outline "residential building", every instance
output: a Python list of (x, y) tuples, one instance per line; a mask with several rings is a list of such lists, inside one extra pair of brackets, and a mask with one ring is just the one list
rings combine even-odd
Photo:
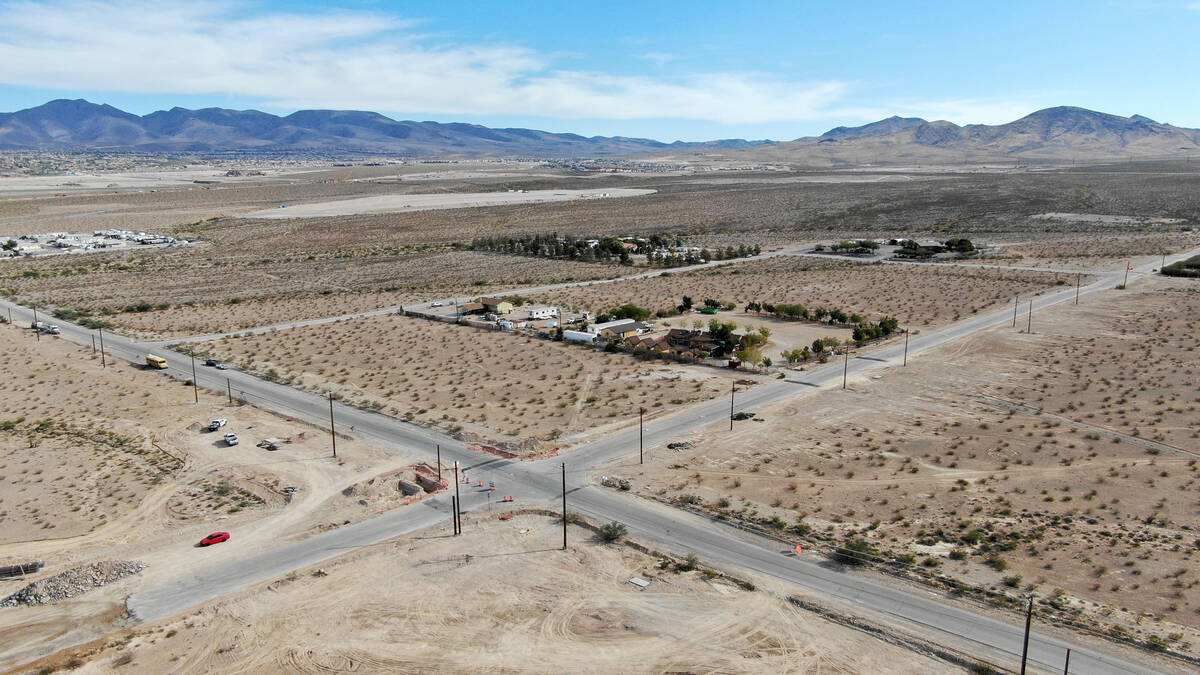
[(482, 297), (479, 301), (485, 308), (489, 312), (497, 314), (507, 314), (513, 311), (514, 305), (509, 301), (496, 297)]
[(638, 335), (641, 328), (640, 322), (629, 319), (623, 319), (591, 325), (587, 330), (594, 335), (599, 335), (610, 340), (621, 340)]

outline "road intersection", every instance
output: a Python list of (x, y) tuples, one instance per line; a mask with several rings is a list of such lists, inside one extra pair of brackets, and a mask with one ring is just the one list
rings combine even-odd
[[(513, 486), (505, 493), (519, 490), (523, 501), (554, 500), (561, 490), (560, 462), (566, 462), (570, 508), (598, 521), (616, 520), (627, 525), (631, 536), (678, 555), (694, 552), (707, 563), (763, 574), (877, 613), (929, 635), (972, 646), (971, 652), (982, 660), (1010, 666), (1021, 656), (1022, 628), (958, 606), (935, 594), (901, 591), (861, 573), (848, 573), (781, 553), (779, 541), (739, 531), (689, 513), (588, 484), (587, 469), (633, 453), (638, 445), (636, 428), (578, 447), (559, 459), (526, 462), (503, 459), (470, 450), (465, 443), (401, 420), (338, 403), (334, 405), (340, 425), (351, 426), (362, 440), (432, 461), (435, 444), (440, 445), (443, 464), (457, 462), (471, 475)], [(264, 553), (223, 565), (132, 595), (126, 604), (131, 614), (142, 621), (165, 617), (236, 590), (365, 546), (441, 523), (451, 516), (447, 497), (439, 497)], [(792, 372), (784, 379), (751, 389), (736, 397), (735, 410), (754, 409), (823, 388), (840, 385), (844, 367), (851, 377), (899, 364), (905, 353), (904, 344), (892, 344), (855, 359), (807, 372)], [(196, 374), (200, 387), (222, 392), (228, 389), (256, 405), (316, 424), (327, 423), (330, 405), (325, 398), (232, 370), (203, 369)], [(1158, 670), (1034, 631), (1030, 644), (1030, 664), (1049, 670), (1060, 669), (1067, 647), (1072, 649), (1071, 664), (1080, 673), (1152, 673)], [(690, 408), (645, 425), (645, 442), (649, 448), (729, 416), (729, 402), (722, 400)], [(909, 358), (943, 344), (1013, 320), (1007, 308), (913, 336), (906, 349)], [(104, 335), (107, 354), (135, 364), (143, 362), (148, 346), (116, 335)], [(193, 378), (187, 357), (154, 345), (155, 353), (169, 357), (168, 374), (180, 379)], [(1034, 297), (1031, 308), (1035, 312), (1075, 299), (1076, 289), (1071, 287)], [(1096, 273), (1097, 280), (1079, 290), (1081, 295), (1112, 288), (1124, 279), (1125, 271)], [(94, 331), (60, 320), (63, 339), (90, 345)], [(484, 508), (486, 494), (466, 492), (463, 507), (468, 511)], [(0, 300), (18, 322), (32, 321), (30, 309)], [(1147, 263), (1128, 273), (1130, 282), (1150, 272), (1158, 263)], [(1200, 253), (1199, 249), (1168, 258), (1173, 261)]]

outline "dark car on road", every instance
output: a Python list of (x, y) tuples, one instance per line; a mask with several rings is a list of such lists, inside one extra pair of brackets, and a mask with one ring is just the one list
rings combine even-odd
[(224, 542), (230, 540), (230, 534), (227, 532), (215, 532), (205, 537), (199, 542), (199, 546), (206, 547), (215, 544)]

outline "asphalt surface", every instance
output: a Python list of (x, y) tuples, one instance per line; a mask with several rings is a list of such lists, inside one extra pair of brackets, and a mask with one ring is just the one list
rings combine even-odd
[[(738, 531), (726, 525), (587, 483), (586, 470), (603, 462), (637, 453), (637, 428), (572, 450), (562, 459), (520, 462), (471, 451), (462, 443), (435, 432), (382, 415), (334, 403), (338, 428), (381, 446), (431, 460), (440, 444), (443, 464), (459, 463), (470, 480), (494, 481), (504, 494), (518, 494), (521, 501), (557, 500), (561, 489), (561, 461), (567, 461), (568, 508), (600, 521), (617, 520), (627, 525), (632, 536), (677, 554), (696, 553), (704, 562), (754, 571), (885, 614), (918, 628), (976, 644), (978, 657), (1010, 667), (1019, 662), (1023, 627), (952, 605), (936, 594), (900, 591), (863, 574), (828, 568), (787, 554), (775, 540)], [(450, 517), (444, 495), (266, 553), (221, 565), (130, 596), (126, 607), (140, 621), (164, 617), (242, 588), (386, 539), (434, 525)], [(844, 370), (850, 378), (903, 362), (905, 346), (898, 343), (734, 395), (734, 410), (750, 410), (819, 389), (840, 386)], [(251, 403), (318, 424), (329, 423), (328, 400), (232, 370), (220, 371), (196, 364), (196, 377), (202, 387), (243, 397)], [(1150, 673), (1159, 671), (1035, 632), (1030, 641), (1031, 664), (1050, 670), (1060, 669), (1067, 647), (1072, 649), (1071, 666), (1078, 673)], [(729, 420), (729, 400), (720, 400), (656, 420), (645, 427), (646, 447), (652, 447), (714, 422)], [(1013, 311), (1005, 309), (911, 337), (906, 350), (909, 358), (942, 344), (997, 325), (1012, 324)], [(144, 362), (147, 347), (107, 333), (104, 340), (107, 355), (136, 365)], [(1068, 287), (1033, 299), (1033, 329), (1036, 333), (1038, 311), (1075, 298), (1076, 288)], [(168, 375), (184, 380), (193, 376), (189, 357), (156, 347), (154, 352), (169, 359)], [(64, 338), (87, 346), (98, 333), (57, 319)], [(1081, 296), (1117, 285), (1123, 279), (1124, 271), (1102, 274), (1097, 281), (1079, 290)], [(465, 511), (486, 508), (487, 492), (468, 488), (462, 493)], [(0, 300), (18, 323), (32, 320), (31, 310)], [(1131, 283), (1158, 265), (1153, 262), (1128, 273)], [(1028, 301), (1021, 302), (1017, 328), (1025, 327)], [(1200, 253), (1199, 249), (1170, 257), (1168, 263)], [(110, 362), (110, 367), (130, 368), (129, 363)]]

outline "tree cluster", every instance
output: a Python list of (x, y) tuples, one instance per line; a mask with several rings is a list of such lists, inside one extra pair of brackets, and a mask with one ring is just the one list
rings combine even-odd
[[(759, 245), (716, 248), (684, 253), (666, 252), (669, 248), (682, 246), (682, 239), (654, 233), (647, 238), (581, 238), (571, 235), (560, 237), (557, 233), (539, 234), (512, 236), (491, 236), (474, 238), (469, 246), (471, 250), (591, 262), (610, 262), (615, 260), (626, 265), (632, 265), (631, 254), (645, 254), (651, 266), (672, 267), (757, 255), (762, 251)], [(629, 248), (626, 244), (633, 244), (635, 248)]]

